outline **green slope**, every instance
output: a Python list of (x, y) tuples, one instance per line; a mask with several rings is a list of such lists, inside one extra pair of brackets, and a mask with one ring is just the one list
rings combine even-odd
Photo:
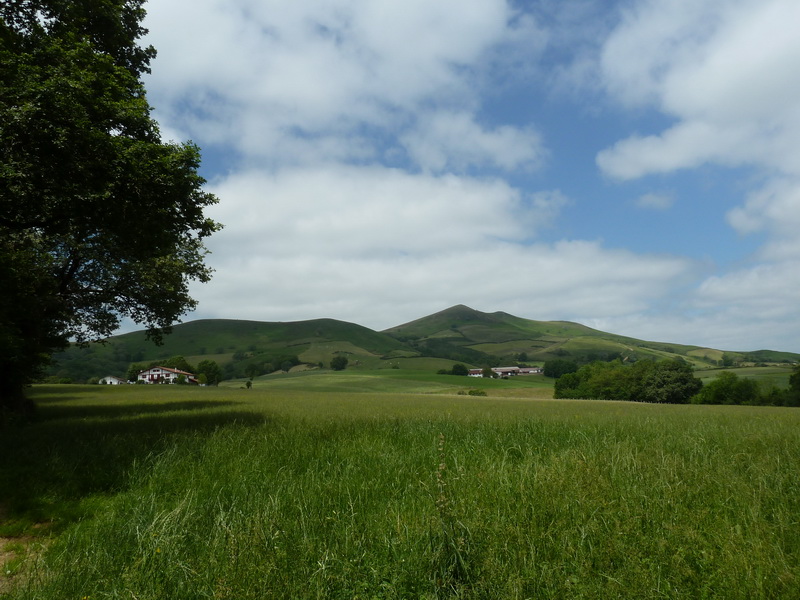
[[(555, 358), (569, 358), (582, 362), (594, 360), (608, 360), (617, 357), (626, 360), (683, 358), (699, 368), (714, 366), (722, 359), (723, 351), (696, 346), (647, 341), (604, 332), (576, 323), (564, 321), (538, 321), (521, 318), (502, 312), (484, 313), (462, 305), (458, 305), (442, 311), (384, 331), (423, 353), (434, 352), (454, 354), (476, 352), (483, 354), (485, 359), (512, 363), (523, 353), (529, 362), (540, 362)], [(800, 359), (798, 354), (762, 350), (757, 352), (725, 352), (736, 362), (792, 362)]]
[(353, 364), (364, 360), (372, 364), (399, 354), (412, 354), (403, 343), (389, 336), (355, 324), (329, 319), (317, 319), (297, 322), (265, 322), (234, 320), (202, 320), (176, 325), (170, 335), (164, 337), (163, 346), (156, 346), (146, 339), (144, 332), (135, 332), (112, 337), (105, 344), (93, 344), (86, 348), (74, 347), (54, 356), (56, 363), (50, 372), (52, 376), (69, 378), (78, 383), (110, 374), (124, 376), (131, 363), (147, 363), (181, 355), (194, 364), (202, 360), (214, 360), (224, 367), (228, 376), (242, 376), (247, 365), (256, 364), (264, 370), (264, 366), (293, 356), (303, 362), (328, 364), (334, 355), (344, 352)]
[(112, 337), (106, 344), (94, 344), (84, 349), (72, 348), (55, 356), (57, 362), (49, 374), (81, 382), (111, 374), (123, 377), (132, 363), (148, 363), (181, 355), (194, 364), (205, 359), (215, 360), (221, 365), (227, 378), (243, 377), (247, 367), (252, 365), (262, 373), (278, 367), (289, 359), (313, 365), (327, 365), (333, 356), (344, 353), (350, 361), (350, 367), (365, 370), (393, 368), (447, 368), (456, 361), (472, 366), (518, 362), (521, 356), (527, 363), (539, 363), (556, 358), (567, 358), (582, 362), (620, 358), (627, 360), (683, 358), (699, 368), (718, 367), (724, 355), (737, 363), (786, 363), (800, 360), (799, 354), (766, 350), (751, 352), (729, 352), (696, 346), (651, 342), (604, 332), (576, 323), (561, 321), (537, 321), (518, 317), (502, 312), (484, 313), (461, 305), (379, 332), (354, 324), (331, 319), (321, 319), (293, 322), (265, 322), (234, 320), (202, 320), (176, 325), (161, 347), (145, 340), (144, 331)]

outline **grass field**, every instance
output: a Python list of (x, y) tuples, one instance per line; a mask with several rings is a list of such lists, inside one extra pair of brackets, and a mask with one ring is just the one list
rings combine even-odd
[[(301, 390), (312, 393), (327, 392), (375, 393), (434, 394), (453, 395), (473, 389), (482, 389), (493, 397), (511, 397), (533, 399), (551, 399), (553, 394), (553, 380), (539, 376), (523, 376), (506, 379), (473, 378), (438, 374), (432, 370), (383, 369), (374, 371), (349, 370), (341, 372), (319, 371), (303, 371), (288, 374), (281, 372), (257, 378), (252, 383), (255, 389), (272, 390)], [(246, 384), (243, 379), (221, 383), (223, 387), (241, 387)]]
[(771, 365), (773, 366), (749, 367), (741, 367), (726, 369), (721, 368), (713, 369), (706, 369), (695, 371), (695, 376), (701, 379), (706, 383), (726, 371), (734, 373), (741, 378), (745, 377), (754, 379), (759, 382), (762, 386), (770, 387), (774, 386), (783, 389), (789, 388), (789, 378), (792, 372), (793, 365)]
[(42, 414), (39, 423), (0, 431), (0, 560), (4, 561), (0, 593), (9, 599), (384, 598), (799, 598), (800, 586), (800, 410), (753, 407), (673, 406), (537, 399), (547, 391), (532, 382), (468, 382), (486, 386), (487, 397), (460, 396), (452, 379), (388, 371), (375, 380), (348, 371), (317, 378), (302, 374), (254, 381), (253, 389), (168, 386), (44, 386), (33, 389)]

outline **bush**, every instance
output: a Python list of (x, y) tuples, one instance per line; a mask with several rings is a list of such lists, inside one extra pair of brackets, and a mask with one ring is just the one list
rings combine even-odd
[(554, 359), (552, 360), (545, 361), (543, 369), (543, 374), (548, 377), (554, 378), (558, 378), (567, 373), (575, 373), (578, 369), (577, 361), (564, 359)]
[(461, 389), (456, 395), (483, 396), (487, 396), (486, 390), (481, 389), (470, 389), (466, 391)]
[(334, 356), (330, 362), (330, 368), (335, 371), (340, 371), (346, 369), (349, 362), (348, 358), (343, 355)]
[(702, 382), (694, 376), (690, 365), (681, 360), (670, 360), (658, 362), (639, 361), (632, 366), (626, 365), (618, 360), (610, 363), (597, 361), (582, 367), (573, 373), (566, 373), (557, 379), (554, 391), (554, 398), (576, 398), (618, 400), (678, 404), (687, 402), (702, 388)]
[(693, 403), (702, 404), (726, 404), (730, 405), (751, 404), (761, 404), (760, 395), (757, 383), (753, 380), (748, 378), (740, 378), (734, 373), (730, 371), (724, 371), (711, 381), (706, 384), (692, 400)]
[(455, 363), (450, 370), (450, 374), (458, 376), (466, 376), (469, 374), (469, 370), (464, 364), (460, 363)]

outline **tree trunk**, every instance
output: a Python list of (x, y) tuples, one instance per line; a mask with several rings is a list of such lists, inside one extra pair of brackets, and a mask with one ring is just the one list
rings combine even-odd
[(10, 385), (0, 382), (0, 427), (13, 423), (33, 421), (37, 413), (36, 405), (25, 393), (24, 387)]

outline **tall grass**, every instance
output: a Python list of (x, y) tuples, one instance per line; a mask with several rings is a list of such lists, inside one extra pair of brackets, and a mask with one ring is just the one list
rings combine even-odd
[[(61, 521), (47, 550), (18, 578), (10, 598), (659, 598), (800, 598), (800, 414), (787, 408), (663, 406), (573, 401), (527, 401), (445, 396), (198, 390), (159, 393), (132, 390), (104, 396), (44, 399), (42, 424), (9, 433), (27, 468), (38, 468), (38, 475), (20, 471), (7, 456), (0, 464), (18, 492), (0, 491), (0, 499), (20, 515), (38, 505), (39, 519), (54, 513)], [(77, 514), (57, 516), (70, 503), (83, 507)]]

